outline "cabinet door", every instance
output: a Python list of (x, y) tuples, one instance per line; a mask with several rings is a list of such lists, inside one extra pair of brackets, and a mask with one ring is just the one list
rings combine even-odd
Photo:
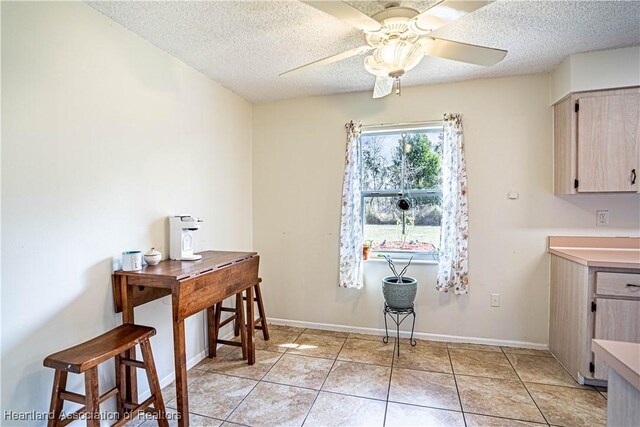
[(574, 111), (575, 98), (569, 97), (554, 106), (554, 194), (559, 195), (577, 194), (574, 186), (574, 182), (577, 177), (577, 156), (576, 133), (576, 114)]
[[(596, 298), (595, 328), (594, 337), (597, 339), (632, 342), (640, 343), (640, 300), (622, 300), (603, 298)], [(594, 377), (598, 379), (606, 379), (608, 368), (606, 364), (595, 357), (595, 372)]]
[(633, 179), (635, 175), (640, 174), (639, 146), (640, 128), (640, 94), (632, 92), (597, 96), (578, 97), (579, 109), (577, 131), (579, 192), (638, 192), (638, 179)]

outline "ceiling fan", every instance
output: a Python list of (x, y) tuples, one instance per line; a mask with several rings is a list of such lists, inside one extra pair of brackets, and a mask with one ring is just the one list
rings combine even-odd
[(381, 11), (370, 17), (352, 6), (342, 1), (300, 1), (337, 18), (364, 32), (365, 45), (315, 61), (279, 74), (283, 76), (314, 68), (373, 51), (364, 61), (365, 69), (376, 77), (373, 94), (374, 99), (383, 97), (391, 93), (395, 84), (396, 94), (400, 95), (400, 77), (417, 65), (425, 55), (485, 66), (495, 65), (506, 56), (508, 51), (436, 38), (429, 34), (449, 23), (492, 3), (492, 1), (473, 1), (445, 0), (440, 2), (421, 13), (411, 8), (401, 6), (397, 3), (390, 3)]

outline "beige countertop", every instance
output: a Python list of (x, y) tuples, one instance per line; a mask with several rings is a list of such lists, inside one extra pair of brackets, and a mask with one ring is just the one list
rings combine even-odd
[(593, 343), (592, 348), (595, 354), (603, 360), (610, 368), (614, 369), (617, 373), (638, 390), (640, 390), (640, 344), (627, 342), (623, 342), (593, 339)]
[(640, 251), (631, 249), (623, 249), (619, 250), (611, 249), (593, 249), (571, 248), (549, 248), (549, 253), (560, 256), (590, 267), (636, 268), (640, 270)]
[(590, 267), (600, 267), (623, 268), (640, 269), (640, 238), (634, 237), (561, 237), (553, 236), (549, 238), (549, 253), (559, 256)]

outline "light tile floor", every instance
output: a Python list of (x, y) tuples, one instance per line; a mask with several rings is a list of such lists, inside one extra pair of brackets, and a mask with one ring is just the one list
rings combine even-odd
[[(189, 371), (189, 397), (192, 425), (203, 426), (463, 426), (604, 426), (606, 422), (606, 389), (580, 386), (547, 351), (458, 343), (419, 341), (415, 347), (410, 347), (407, 340), (402, 340), (400, 358), (394, 350), (394, 343), (384, 344), (380, 336), (347, 333), (271, 325), (271, 339), (266, 343), (257, 330), (256, 365), (247, 366), (238, 348), (222, 347), (217, 359), (206, 359)], [(175, 409), (175, 390), (173, 383), (162, 391), (169, 412)], [(144, 427), (155, 425), (154, 421), (146, 420)]]

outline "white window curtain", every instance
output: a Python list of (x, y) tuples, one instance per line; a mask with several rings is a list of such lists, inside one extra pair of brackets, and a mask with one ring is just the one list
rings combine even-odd
[(455, 294), (466, 294), (468, 290), (468, 216), (467, 193), (467, 181), (461, 116), (457, 114), (444, 114), (444, 131), (442, 151), (442, 216), (441, 249), (438, 270), (436, 289), (442, 292), (448, 292), (452, 289)]
[(352, 121), (345, 125), (347, 133), (345, 164), (343, 187), (340, 238), (340, 258), (339, 287), (360, 289), (363, 285), (363, 262), (362, 247), (363, 243), (362, 228), (361, 193), (361, 158), (360, 145), (361, 123)]

